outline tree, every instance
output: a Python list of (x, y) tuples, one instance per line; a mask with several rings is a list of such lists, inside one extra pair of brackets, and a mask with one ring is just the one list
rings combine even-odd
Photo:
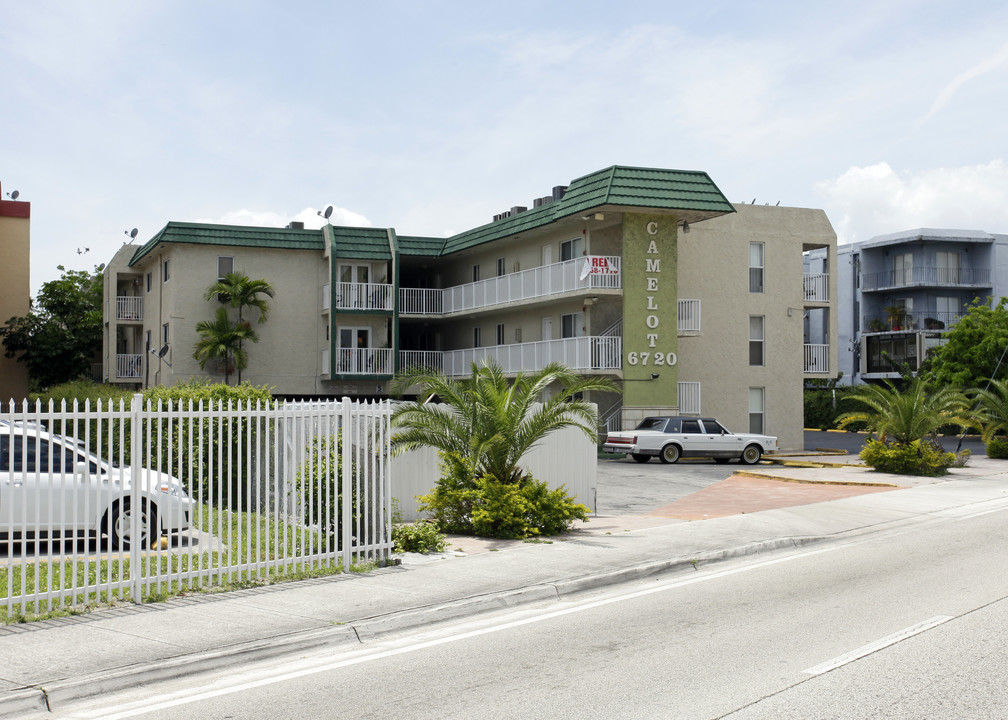
[(1002, 298), (995, 307), (991, 307), (977, 299), (971, 303), (965, 316), (945, 334), (943, 344), (931, 350), (921, 367), (919, 374), (928, 375), (935, 385), (965, 388), (982, 386), (988, 378), (1008, 378), (1008, 365), (1002, 360), (1008, 343), (1008, 298)]
[[(477, 476), (490, 477), (501, 483), (517, 483), (523, 475), (519, 462), (522, 456), (552, 431), (565, 427), (577, 427), (595, 441), (597, 429), (597, 416), (593, 407), (579, 398), (584, 391), (619, 391), (614, 385), (605, 379), (579, 376), (561, 363), (551, 363), (541, 370), (527, 375), (520, 373), (510, 382), (496, 362), (490, 362), (480, 368), (473, 362), (471, 376), (459, 381), (422, 367), (400, 374), (395, 383), (399, 389), (419, 384), (423, 389), (418, 401), (402, 403), (393, 411), (392, 424), (400, 430), (392, 437), (391, 446), (395, 452), (429, 446), (464, 459)], [(545, 389), (557, 383), (560, 389), (538, 408), (532, 408)], [(428, 403), (434, 397), (445, 405)]]
[(219, 307), (214, 321), (200, 321), (195, 328), (202, 338), (196, 345), (193, 357), (199, 361), (201, 369), (205, 369), (206, 363), (211, 360), (221, 362), (224, 368), (225, 384), (229, 384), (230, 374), (233, 368), (240, 370), (247, 366), (247, 353), (242, 346), (244, 340), (258, 342), (258, 336), (247, 322), (232, 323), (225, 307)]
[(937, 433), (941, 427), (948, 425), (970, 426), (975, 422), (969, 415), (968, 400), (963, 392), (948, 386), (936, 389), (929, 388), (925, 378), (918, 377), (910, 380), (902, 392), (889, 382), (884, 385), (865, 385), (857, 392), (849, 396), (846, 400), (862, 404), (862, 409), (845, 413), (838, 420), (838, 428), (857, 422), (862, 422), (884, 442), (890, 440), (896, 444), (905, 446)]
[(103, 265), (96, 266), (94, 273), (70, 270), (59, 264), (60, 278), (43, 284), (27, 316), (11, 317), (0, 330), (6, 356), (27, 364), (33, 389), (41, 389), (89, 375), (92, 361), (101, 350), (102, 340)]
[(988, 443), (997, 436), (1008, 435), (1008, 381), (1002, 380), (992, 380), (986, 388), (977, 390), (974, 398), (977, 404), (976, 419), (983, 429), (981, 438)]
[[(264, 279), (252, 280), (242, 273), (229, 273), (222, 279), (210, 286), (206, 292), (206, 299), (211, 300), (218, 296), (231, 307), (238, 309), (238, 324), (242, 324), (244, 320), (243, 315), (245, 308), (256, 308), (259, 312), (258, 323), (263, 323), (267, 320), (269, 312), (269, 304), (262, 296), (274, 297), (274, 288)], [(238, 366), (238, 382), (241, 383), (241, 369), (245, 366)]]

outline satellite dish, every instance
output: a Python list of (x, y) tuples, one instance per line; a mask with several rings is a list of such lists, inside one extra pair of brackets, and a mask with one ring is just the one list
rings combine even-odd
[(164, 358), (169, 350), (169, 346), (166, 342), (159, 350), (157, 354), (159, 358)]
[(132, 243), (136, 238), (138, 234), (138, 228), (134, 228), (130, 231), (124, 231), (124, 234), (127, 234), (131, 238), (129, 243)]
[(333, 206), (329, 205), (326, 209), (324, 213), (324, 217), (327, 221), (329, 219), (331, 215), (333, 210)]
[(18, 190), (15, 190), (8, 194), (12, 201), (13, 200), (17, 200), (20, 194)]

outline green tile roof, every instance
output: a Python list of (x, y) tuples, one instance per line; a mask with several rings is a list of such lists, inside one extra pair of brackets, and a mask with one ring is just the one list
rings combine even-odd
[(330, 226), (332, 231), (333, 245), (332, 252), (335, 257), (344, 258), (383, 260), (391, 259), (391, 252), (389, 240), (389, 231), (384, 228), (370, 228)]
[(429, 257), (441, 255), (446, 241), (444, 238), (409, 236), (397, 235), (397, 246), (401, 255), (420, 256)]
[(546, 225), (559, 219), (605, 206), (679, 211), (692, 222), (734, 212), (734, 208), (705, 172), (619, 166), (612, 166), (572, 181), (561, 200), (455, 235), (446, 241), (443, 253), (447, 254)]
[(244, 247), (292, 249), (322, 251), (324, 247), (322, 234), (319, 230), (285, 229), (181, 222), (171, 221), (150, 240), (138, 248), (129, 264), (134, 265), (162, 242)]

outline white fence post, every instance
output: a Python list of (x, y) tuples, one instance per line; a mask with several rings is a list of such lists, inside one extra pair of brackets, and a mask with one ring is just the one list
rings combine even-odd
[[(140, 570), (141, 559), (140, 536), (140, 512), (141, 494), (140, 481), (142, 469), (141, 459), (142, 411), (142, 395), (137, 393), (132, 396), (130, 421), (131, 441), (130, 476), (130, 567), (129, 584), (131, 591), (132, 601), (136, 604), (142, 604), (142, 574)], [(111, 532), (116, 532), (114, 526)], [(114, 516), (111, 521), (116, 522)]]
[(344, 396), (341, 401), (340, 423), (341, 443), (339, 457), (342, 462), (342, 474), (338, 488), (334, 488), (334, 493), (338, 490), (342, 492), (341, 514), (342, 520), (342, 526), (340, 536), (343, 572), (350, 572), (351, 510), (353, 496), (352, 461), (352, 441), (350, 429), (351, 419), (351, 402), (349, 397)]

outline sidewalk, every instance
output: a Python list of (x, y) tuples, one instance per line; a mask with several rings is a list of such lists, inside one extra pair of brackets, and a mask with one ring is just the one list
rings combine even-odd
[(74, 700), (156, 681), (324, 647), (365, 643), (381, 634), (528, 602), (552, 600), (583, 590), (728, 558), (879, 531), (924, 519), (1008, 506), (1008, 464), (979, 457), (942, 479), (912, 479), (875, 473), (824, 456), (813, 459), (838, 464), (822, 468), (759, 465), (671, 504), (641, 516), (599, 516), (550, 544), (451, 537), (447, 553), (430, 556), (406, 554), (402, 564), (363, 575), (346, 575), (219, 594), (196, 595), (144, 606), (130, 605), (98, 611), (85, 616), (0, 627), (0, 717), (21, 717), (65, 705)]

